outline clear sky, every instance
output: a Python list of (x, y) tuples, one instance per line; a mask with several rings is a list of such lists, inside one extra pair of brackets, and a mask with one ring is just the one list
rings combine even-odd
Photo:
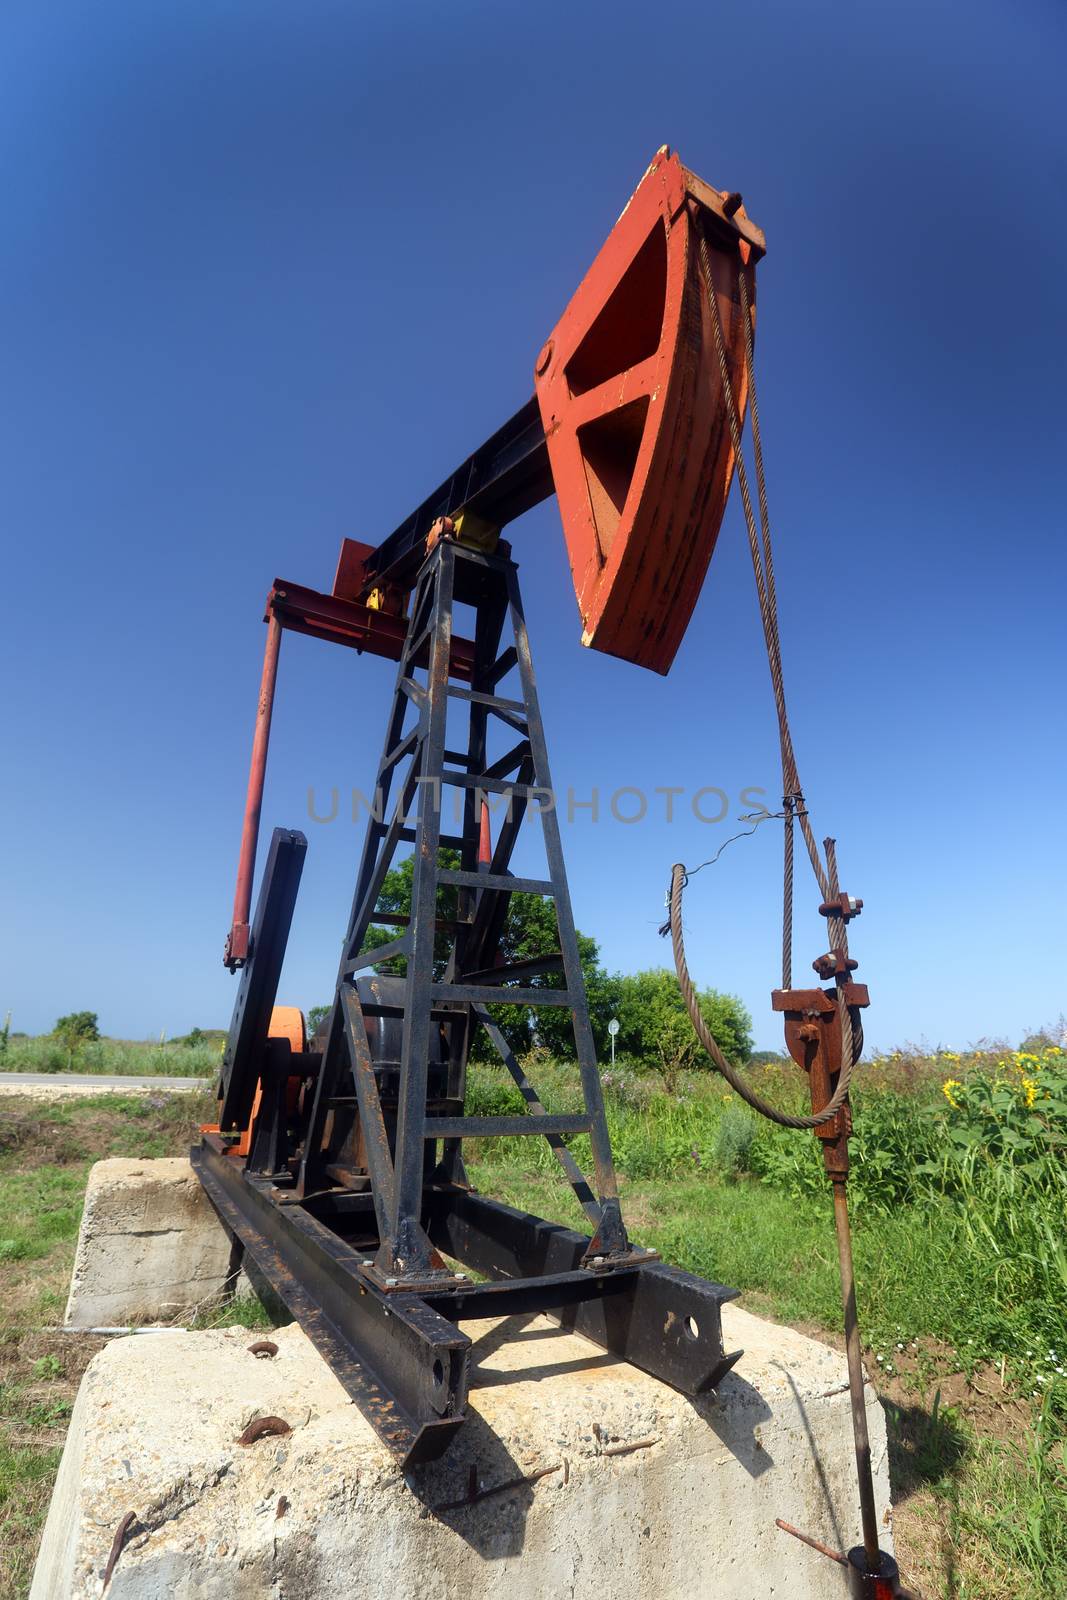
[[(838, 836), (844, 884), (867, 903), (852, 942), (872, 994), (867, 1037), (884, 1045), (1018, 1036), (1067, 1008), (1063, 978), (1065, 240), (1065, 12), (1058, 0), (897, 3), (564, 4), (168, 3), (8, 0), (0, 27), (3, 626), (1, 1011), (32, 1033), (71, 1009), (96, 1009), (106, 1033), (137, 1038), (227, 1022), (236, 984), (221, 967), (263, 639), (262, 601), (275, 575), (328, 589), (342, 535), (376, 541), (532, 392), (532, 360), (653, 153), (664, 142), (716, 186), (739, 189), (769, 239), (760, 273), (758, 356), (786, 673), (800, 765), (817, 830)], [(611, 967), (636, 969), (668, 958), (656, 931), (671, 862), (704, 860), (735, 827), (742, 787), (778, 788), (773, 711), (739, 506), (733, 501), (691, 630), (667, 680), (583, 650), (554, 501), (510, 529), (522, 573), (556, 786), (609, 797), (619, 785), (719, 785), (732, 800), (727, 822), (581, 820), (563, 828), (576, 915)], [(263, 821), (305, 828), (311, 843), (282, 995), (305, 1006), (328, 999), (361, 841), (352, 822), (310, 823), (307, 796), (372, 784), (393, 667), (287, 635)], [(779, 1042), (767, 995), (778, 979), (780, 839), (772, 822), (693, 881), (686, 910), (694, 975), (745, 998), (765, 1045)], [(798, 878), (797, 971), (824, 948), (814, 886)]]

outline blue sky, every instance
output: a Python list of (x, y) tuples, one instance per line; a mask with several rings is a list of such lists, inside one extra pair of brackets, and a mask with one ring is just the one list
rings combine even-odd
[[(0, 153), (5, 212), (0, 271), (0, 474), (4, 551), (1, 1009), (31, 1033), (71, 1008), (97, 1009), (105, 1032), (134, 1038), (227, 1022), (235, 983), (221, 967), (263, 639), (262, 601), (275, 575), (328, 589), (343, 535), (375, 541), (531, 393), (533, 358), (657, 146), (667, 142), (713, 184), (739, 189), (769, 240), (760, 274), (758, 356), (786, 674), (800, 765), (817, 830), (838, 836), (844, 884), (867, 903), (852, 942), (873, 995), (867, 1037), (884, 1045), (1018, 1036), (1063, 1010), (1064, 581), (1065, 15), (1059, 4), (661, 4), (478, 5), (10, 3), (0, 23)], [(582, 649), (557, 512), (551, 500), (514, 526), (557, 788), (719, 785), (738, 814), (743, 786), (778, 786), (773, 711), (739, 506), (733, 502), (689, 635), (667, 680)], [(307, 793), (372, 785), (392, 667), (290, 635), (285, 639), (264, 823), (305, 827), (311, 846), (282, 990), (304, 1006), (328, 998), (361, 838), (355, 825), (307, 821)], [(673, 824), (581, 820), (563, 828), (576, 915), (612, 967), (634, 969), (666, 960), (656, 929), (671, 862), (709, 856), (734, 825), (702, 825), (683, 811)], [(746, 999), (762, 1044), (778, 1043), (767, 995), (778, 979), (780, 840), (770, 824), (692, 882), (686, 914), (695, 976)], [(800, 879), (797, 970), (824, 947), (813, 885)]]

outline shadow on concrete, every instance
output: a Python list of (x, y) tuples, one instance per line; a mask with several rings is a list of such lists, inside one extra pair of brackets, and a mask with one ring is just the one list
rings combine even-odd
[(833, 1537), (828, 1542), (840, 1551), (847, 1552), (855, 1541), (846, 1535), (841, 1526), (835, 1501), (831, 1492), (825, 1469), (817, 1448), (814, 1435), (804, 1403), (791, 1372), (779, 1363), (774, 1363), (784, 1375), (792, 1393), (808, 1443), (821, 1496)]
[[(407, 1486), (424, 1507), (424, 1513), (449, 1527), (483, 1558), (489, 1560), (518, 1556), (524, 1547), (526, 1522), (536, 1483), (549, 1472), (527, 1475), (494, 1432), (476, 1411), (469, 1410), (463, 1426), (443, 1460), (412, 1469), (406, 1476)], [(562, 1456), (554, 1469), (561, 1477), (568, 1471)]]
[(688, 1399), (689, 1403), (723, 1445), (753, 1479), (760, 1477), (776, 1463), (761, 1437), (761, 1425), (771, 1420), (773, 1413), (760, 1393), (735, 1371), (731, 1371), (721, 1381), (717, 1389), (708, 1395)]
[[(416, 1468), (407, 1475), (408, 1487), (425, 1508), (424, 1514), (443, 1522), (487, 1560), (518, 1555), (523, 1550), (526, 1521), (536, 1485), (543, 1477), (566, 1484), (571, 1467), (564, 1451), (531, 1473), (523, 1468), (475, 1409), (470, 1407), (464, 1424), (443, 1460)], [(535, 1316), (513, 1317), (491, 1326), (471, 1344), (471, 1390), (533, 1381), (592, 1370), (627, 1369), (627, 1362), (589, 1343), (589, 1355), (561, 1361), (538, 1360), (539, 1346), (559, 1339), (559, 1327), (534, 1326)], [(757, 1478), (775, 1463), (760, 1437), (760, 1425), (773, 1415), (760, 1393), (732, 1371), (724, 1378), (717, 1392), (688, 1400), (695, 1413), (752, 1478)], [(505, 1345), (529, 1347), (529, 1360), (499, 1371), (484, 1364)]]

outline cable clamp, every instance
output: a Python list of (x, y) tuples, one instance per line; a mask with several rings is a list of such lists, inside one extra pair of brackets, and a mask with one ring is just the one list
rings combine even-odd
[(843, 951), (831, 951), (817, 958), (812, 964), (813, 969), (824, 982), (832, 978), (845, 977), (858, 967), (858, 961), (853, 958), (847, 957)]
[(864, 902), (843, 892), (838, 897), (824, 901), (819, 907), (819, 913), (826, 917), (838, 917), (847, 922), (862, 912)]

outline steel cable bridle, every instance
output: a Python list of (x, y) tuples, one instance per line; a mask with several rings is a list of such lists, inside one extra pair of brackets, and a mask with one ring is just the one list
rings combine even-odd
[[(742, 447), (741, 426), (727, 362), (726, 345), (703, 226), (698, 227), (698, 245), (739, 489), (743, 507), (778, 722), (782, 774), (784, 825), (782, 988), (792, 987), (793, 861), (794, 822), (798, 822), (824, 903), (838, 895), (836, 862), (833, 840), (825, 840), (825, 861), (821, 858), (801, 789), (785, 699), (773, 561), (753, 357), (752, 320), (744, 265), (738, 278), (759, 511), (758, 529)], [(854, 1066), (862, 1047), (862, 1035), (845, 1000), (848, 949), (845, 919), (840, 914), (827, 917), (831, 949), (842, 957), (843, 972), (835, 979), (842, 1039), (842, 1065), (834, 1095), (820, 1112), (802, 1117), (788, 1115), (764, 1100), (726, 1059), (703, 1018), (687, 966), (682, 929), (682, 895), (688, 877), (683, 864), (673, 866), (669, 902), (669, 924), (679, 986), (696, 1036), (719, 1072), (753, 1110), (782, 1126), (810, 1130), (832, 1120), (846, 1100)]]
[(670, 896), (670, 927), (673, 951), (679, 986), (693, 1027), (701, 1044), (717, 1069), (731, 1086), (755, 1111), (781, 1126), (796, 1129), (814, 1129), (835, 1116), (847, 1097), (853, 1069), (852, 1056), (845, 1056), (835, 1092), (825, 1108), (815, 1115), (794, 1116), (781, 1111), (756, 1093), (739, 1070), (731, 1065), (711, 1033), (701, 1012), (686, 960), (682, 930), (682, 894), (686, 878), (685, 866), (674, 864)]
[[(718, 1071), (749, 1106), (776, 1124), (793, 1129), (816, 1129), (834, 1119), (847, 1100), (853, 1070), (862, 1050), (862, 1030), (846, 999), (849, 976), (846, 909), (840, 894), (834, 839), (825, 839), (821, 858), (804, 802), (786, 710), (772, 553), (753, 358), (753, 334), (744, 257), (738, 279), (759, 512), (758, 531), (742, 449), (741, 426), (727, 362), (726, 345), (702, 221), (698, 225), (698, 246), (741, 500), (743, 507), (778, 721), (782, 771), (784, 834), (782, 988), (791, 990), (794, 821), (799, 824), (827, 917), (829, 942), (833, 956), (842, 1050), (837, 1084), (827, 1105), (810, 1116), (790, 1116), (761, 1098), (727, 1060), (702, 1016), (687, 965), (682, 930), (682, 897), (688, 874), (680, 863), (672, 869), (669, 924), (679, 985), (695, 1034)], [(868, 1572), (877, 1575), (882, 1567), (870, 1455), (844, 1171), (831, 1171), (840, 1271), (864, 1553)]]

